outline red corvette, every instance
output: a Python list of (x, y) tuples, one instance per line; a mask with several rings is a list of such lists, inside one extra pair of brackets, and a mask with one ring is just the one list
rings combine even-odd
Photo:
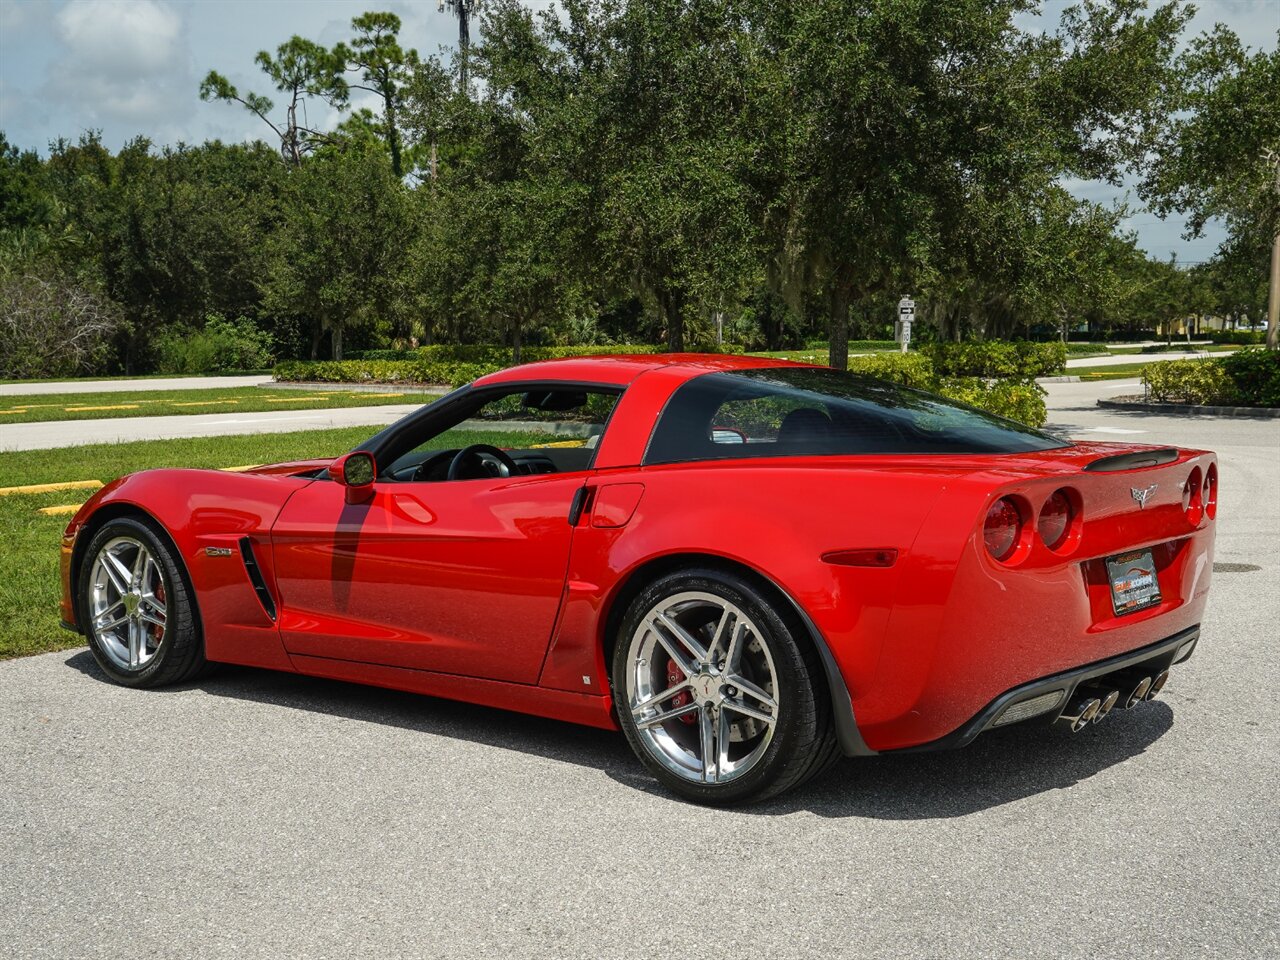
[[(264, 466), (244, 473), (167, 469), (128, 475), (97, 492), (68, 525), (62, 544), (63, 621), (85, 635), (102, 669), (120, 684), (150, 686), (187, 680), (213, 660), (290, 671), (464, 700), (622, 731), (642, 762), (669, 789), (699, 802), (726, 803), (775, 795), (826, 769), (838, 756), (962, 746), (987, 729), (1034, 718), (1076, 729), (1157, 695), (1173, 665), (1192, 655), (1210, 582), (1218, 479), (1216, 457), (1207, 451), (1068, 441), (919, 392), (818, 367), (749, 358), (675, 355), (586, 358), (529, 364), (484, 377), (388, 427), (339, 459)], [(528, 431), (526, 449), (449, 445), (453, 428)]]

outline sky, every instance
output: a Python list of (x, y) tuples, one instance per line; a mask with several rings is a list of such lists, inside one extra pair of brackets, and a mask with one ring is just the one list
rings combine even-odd
[[(271, 49), (295, 33), (329, 46), (349, 37), (351, 18), (369, 9), (394, 11), (403, 19), (402, 44), (433, 54), (456, 40), (456, 23), (450, 13), (438, 11), (438, 0), (0, 0), (0, 126), (11, 144), (45, 151), (49, 142), (61, 136), (73, 139), (86, 129), (98, 129), (113, 150), (140, 133), (158, 144), (222, 139), (229, 142), (256, 139), (270, 133), (260, 121), (236, 105), (199, 101), (198, 84), (209, 69), (217, 69), (239, 87), (267, 92), (252, 59), (259, 50)], [(1182, 218), (1160, 219), (1142, 209), (1130, 187), (1072, 180), (1066, 185), (1079, 197), (1101, 203), (1127, 202), (1134, 213), (1125, 225), (1137, 233), (1140, 245), (1157, 257), (1192, 262), (1210, 258), (1223, 237), (1220, 227), (1212, 223), (1202, 238), (1184, 239)], [(1199, 0), (1188, 36), (1224, 22), (1251, 47), (1274, 50), (1280, 25), (1280, 0)], [(1028, 25), (1054, 23), (1072, 0), (1043, 0), (1040, 18), (1027, 18)], [(335, 118), (311, 116), (311, 124), (323, 128)]]

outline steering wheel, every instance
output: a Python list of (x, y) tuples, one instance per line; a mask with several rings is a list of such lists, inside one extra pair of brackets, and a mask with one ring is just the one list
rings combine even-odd
[[(499, 469), (497, 476), (508, 477), (517, 473), (518, 469), (511, 457), (502, 450), (487, 444), (473, 444), (458, 451), (450, 463), (446, 480), (469, 479), (477, 477), (464, 476), (463, 471), (469, 461), (483, 463), (485, 458), (496, 461)], [(478, 474), (480, 478), (486, 474)]]

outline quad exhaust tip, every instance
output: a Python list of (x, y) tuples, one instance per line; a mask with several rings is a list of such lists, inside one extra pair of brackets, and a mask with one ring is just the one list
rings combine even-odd
[(1117, 703), (1119, 696), (1119, 690), (1111, 690), (1103, 697), (1100, 707), (1095, 713), (1092, 719), (1092, 723), (1097, 723), (1105, 718)]
[(1057, 722), (1067, 726), (1072, 733), (1077, 733), (1093, 722), (1102, 706), (1102, 701), (1096, 697), (1087, 696), (1076, 699), (1059, 718)]
[(1169, 670), (1165, 669), (1156, 675), (1145, 695), (1145, 700), (1154, 700), (1166, 684), (1169, 677)]
[(1129, 694), (1124, 704), (1124, 709), (1131, 709), (1146, 699), (1152, 687), (1153, 682), (1151, 676), (1144, 676), (1138, 681)]

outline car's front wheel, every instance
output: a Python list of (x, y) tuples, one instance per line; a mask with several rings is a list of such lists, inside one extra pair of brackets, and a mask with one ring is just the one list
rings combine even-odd
[(612, 678), (619, 719), (630, 744), (647, 768), (669, 789), (696, 802), (725, 804), (764, 799), (790, 789), (829, 766), (838, 754), (821, 667), (812, 648), (799, 635), (803, 628), (754, 584), (734, 574), (714, 569), (695, 569), (668, 574), (646, 587), (630, 604), (614, 649)]
[(109, 521), (96, 531), (87, 548), (81, 568), (79, 589), (80, 614), (90, 649), (102, 670), (113, 680), (123, 685), (139, 687), (157, 686), (192, 679), (205, 665), (202, 640), (191, 600), (192, 592), (180, 559), (166, 537), (145, 520), (123, 516)]

